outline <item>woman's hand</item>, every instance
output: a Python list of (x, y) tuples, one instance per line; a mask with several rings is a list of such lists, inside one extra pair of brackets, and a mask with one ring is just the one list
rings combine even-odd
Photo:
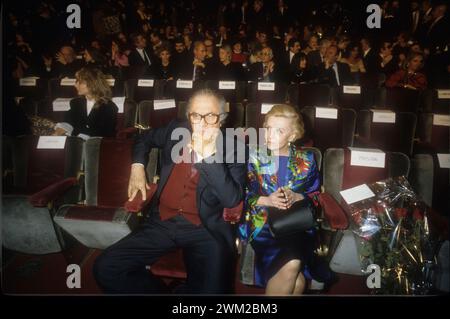
[(62, 128), (58, 127), (56, 128), (55, 129), (55, 130), (53, 134), (53, 136), (62, 136), (66, 135), (67, 132)]
[(263, 196), (259, 197), (257, 204), (257, 205), (273, 207), (280, 209), (287, 209), (288, 207), (286, 203), (287, 201), (283, 192), (280, 188), (268, 196)]
[(284, 189), (284, 192), (286, 196), (287, 201), (287, 205), (288, 209), (290, 207), (296, 202), (300, 201), (304, 199), (304, 197), (302, 194), (296, 193), (289, 189)]

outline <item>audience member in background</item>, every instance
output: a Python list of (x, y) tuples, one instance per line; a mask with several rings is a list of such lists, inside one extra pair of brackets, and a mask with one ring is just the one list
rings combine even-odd
[(242, 43), (242, 42), (238, 40), (234, 42), (232, 48), (232, 57), (231, 61), (234, 62), (240, 63), (244, 66), (247, 62), (247, 55), (243, 52)]
[(173, 62), (177, 69), (179, 69), (181, 65), (183, 65), (187, 60), (191, 58), (187, 50), (186, 49), (184, 41), (182, 37), (176, 37), (174, 41), (174, 49), (175, 49), (171, 57), (172, 62)]
[(313, 34), (312, 34), (308, 40), (307, 45), (305, 48), (302, 52), (304, 52), (307, 56), (310, 52), (314, 51), (319, 50), (319, 38), (317, 35)]
[(288, 42), (288, 50), (282, 53), (282, 55), (280, 58), (280, 65), (287, 70), (290, 66), (295, 55), (299, 53), (301, 49), (300, 45), (300, 41), (296, 38), (291, 38)]
[(305, 53), (301, 52), (294, 56), (292, 60), (291, 66), (290, 83), (308, 83), (312, 82), (316, 80), (314, 69), (308, 66), (307, 57)]
[(402, 32), (397, 36), (397, 40), (393, 45), (393, 49), (392, 51), (393, 55), (398, 57), (403, 55), (406, 58), (408, 56), (409, 50), (409, 46), (408, 41), (409, 43), (409, 37), (407, 33), (406, 32)]
[(386, 78), (387, 78), (391, 75), (398, 70), (399, 66), (398, 65), (398, 60), (393, 54), (393, 50), (392, 43), (387, 41), (384, 41), (380, 49), (380, 55), (381, 59), (380, 64), (380, 71), (385, 74)]
[(78, 70), (82, 68), (83, 62), (82, 60), (77, 59), (75, 52), (71, 46), (63, 46), (56, 55), (54, 62), (50, 57), (44, 56), (43, 58), (45, 66), (44, 74), (48, 76), (45, 77), (66, 77), (73, 78)]
[(141, 34), (135, 34), (132, 36), (132, 40), (135, 47), (130, 53), (128, 57), (129, 62), (130, 66), (137, 67), (143, 67), (143, 75), (153, 75), (153, 56), (147, 47), (147, 41), (145, 37)]
[(193, 52), (193, 48), (194, 48), (192, 44), (193, 44), (193, 40), (191, 35), (189, 34), (184, 34), (183, 37), (185, 47), (188, 52)]
[(95, 136), (106, 137), (115, 137), (116, 133), (116, 120), (118, 111), (118, 107), (112, 102), (111, 97), (112, 93), (105, 76), (100, 70), (93, 68), (83, 68), (76, 73), (76, 82), (75, 86), (80, 97), (75, 98), (70, 101), (70, 110), (66, 112), (65, 122), (57, 123), (55, 127), (55, 135), (69, 135), (78, 136), (84, 139)]
[(159, 60), (156, 64), (155, 71), (155, 78), (157, 79), (172, 80), (177, 77), (176, 70), (176, 68), (174, 64), (171, 60), (171, 54), (169, 48), (165, 47), (160, 47), (158, 53)]
[(219, 62), (213, 68), (214, 71), (208, 74), (208, 78), (215, 80), (234, 81), (240, 81), (244, 80), (245, 75), (244, 70), (241, 64), (237, 62), (231, 62), (232, 51), (230, 45), (223, 45), (219, 50)]
[(385, 85), (390, 88), (396, 87), (400, 87), (417, 90), (423, 90), (427, 88), (427, 78), (423, 73), (419, 72), (422, 68), (424, 63), (424, 58), (423, 54), (419, 53), (411, 53), (407, 58), (404, 68), (396, 72), (389, 77), (386, 82)]
[(261, 81), (270, 82), (283, 81), (285, 80), (278, 65), (274, 62), (272, 49), (269, 47), (264, 47), (261, 52), (261, 62), (257, 62), (250, 65), (249, 76), (249, 81)]
[(315, 50), (308, 53), (307, 57), (308, 59), (308, 64), (312, 67), (317, 67), (326, 60), (325, 59), (326, 52), (331, 43), (329, 39), (322, 39), (320, 42), (319, 50)]
[(153, 31), (153, 32), (150, 33), (150, 41), (152, 46), (151, 50), (155, 56), (158, 56), (158, 52), (159, 53), (161, 48), (164, 47), (168, 47), (169, 45), (161, 40), (161, 38), (158, 32)]
[(363, 37), (360, 42), (361, 43), (361, 47), (363, 54), (363, 62), (367, 73), (370, 74), (378, 73), (380, 68), (380, 58), (376, 51), (372, 48), (372, 44), (370, 39), (367, 37)]
[(216, 63), (217, 61), (217, 59), (215, 55), (215, 48), (212, 40), (210, 39), (206, 39), (205, 38), (204, 43), (206, 49), (206, 53), (205, 62), (210, 65), (212, 65)]
[(205, 63), (206, 51), (206, 47), (202, 41), (196, 41), (194, 44), (194, 55), (193, 60), (186, 60), (179, 66), (178, 75), (180, 79), (189, 80), (201, 80), (206, 78), (207, 68), (207, 64)]
[(112, 66), (118, 67), (120, 68), (129, 66), (129, 61), (128, 56), (131, 51), (127, 49), (126, 44), (119, 40), (113, 40), (111, 43), (111, 61)]
[(228, 34), (228, 32), (226, 26), (222, 25), (221, 25), (218, 30), (218, 35), (215, 40), (215, 45), (216, 47), (220, 47), (227, 44), (230, 44), (230, 37)]
[(91, 47), (85, 49), (83, 56), (85, 63), (85, 67), (92, 67), (96, 68), (100, 70), (104, 73), (106, 73), (106, 59), (98, 49)]
[(332, 45), (326, 50), (325, 61), (318, 68), (318, 79), (319, 83), (327, 84), (331, 86), (340, 86), (354, 84), (355, 82), (350, 71), (348, 64), (342, 63), (337, 61), (338, 49), (336, 45)]
[(350, 72), (355, 73), (364, 73), (366, 72), (363, 61), (361, 57), (360, 50), (359, 46), (356, 44), (354, 44), (350, 46), (350, 50), (349, 51), (345, 57), (339, 60), (340, 62), (348, 64), (350, 68)]

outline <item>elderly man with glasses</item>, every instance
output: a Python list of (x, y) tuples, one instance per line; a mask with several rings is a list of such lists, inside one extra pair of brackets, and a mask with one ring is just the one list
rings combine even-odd
[(160, 181), (156, 192), (152, 200), (144, 222), (138, 230), (107, 249), (98, 258), (94, 266), (94, 274), (99, 285), (108, 293), (156, 293), (165, 292), (161, 282), (145, 268), (154, 263), (162, 256), (178, 248), (182, 248), (187, 274), (186, 293), (216, 294), (231, 293), (232, 287), (236, 254), (236, 234), (234, 226), (222, 218), (223, 209), (236, 207), (243, 198), (246, 174), (245, 149), (243, 155), (238, 156), (237, 147), (245, 147), (236, 140), (226, 135), (220, 128), (226, 117), (224, 99), (211, 90), (196, 91), (189, 101), (186, 113), (188, 120), (184, 122), (172, 121), (167, 127), (150, 130), (137, 139), (134, 150), (128, 194), (131, 201), (140, 191), (144, 199), (148, 187), (144, 167), (148, 153), (154, 147), (162, 149)]

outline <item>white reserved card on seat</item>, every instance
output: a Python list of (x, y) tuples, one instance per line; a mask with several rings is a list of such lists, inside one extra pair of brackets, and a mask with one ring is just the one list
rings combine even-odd
[(154, 100), (154, 105), (153, 103), (154, 109), (155, 110), (160, 110), (164, 109), (175, 108), (176, 107), (175, 100), (173, 99), (167, 99), (163, 100)]
[(450, 115), (437, 114), (433, 114), (433, 125), (438, 126), (450, 126)]
[(38, 149), (64, 149), (67, 136), (40, 136), (38, 141), (37, 148)]
[(436, 91), (438, 91), (438, 99), (450, 99), (450, 90), (445, 90), (441, 89)]
[(219, 81), (219, 89), (222, 90), (234, 90), (236, 85), (235, 86), (235, 81)]
[(76, 79), (72, 78), (63, 78), (62, 80), (61, 78), (60, 85), (63, 86), (74, 86), (76, 81)]
[(177, 80), (176, 84), (176, 88), (191, 89), (193, 88), (193, 81), (189, 80)]
[(274, 91), (275, 89), (275, 83), (273, 82), (258, 82), (258, 86), (257, 87), (258, 91)]
[(112, 100), (117, 106), (118, 108), (118, 113), (124, 113), (124, 107), (125, 97), (113, 97)]
[(315, 117), (318, 118), (333, 119), (337, 119), (338, 117), (338, 111), (336, 108), (322, 107), (316, 107), (315, 112)]
[(152, 79), (139, 79), (137, 85), (139, 87), (153, 87), (154, 85), (154, 80)]
[(36, 86), (36, 82), (37, 78), (33, 77), (28, 77), (24, 78), (20, 78), (19, 83), (20, 86), (24, 86), (31, 87), (29, 86), (33, 87)]
[(343, 93), (346, 94), (361, 94), (361, 87), (359, 86), (350, 86), (344, 85), (343, 88)]
[(57, 112), (62, 111), (66, 111), (70, 110), (70, 104), (71, 98), (58, 98), (54, 100), (52, 104), (53, 108), (53, 111)]
[(441, 168), (450, 168), (450, 154), (446, 154), (438, 153), (437, 155), (440, 167)]
[(350, 165), (357, 166), (383, 168), (385, 167), (385, 153), (378, 149), (361, 148), (349, 147), (351, 154), (351, 158)]
[(107, 82), (109, 86), (114, 86), (115, 84), (115, 79), (107, 78), (109, 79), (106, 79)]
[(373, 115), (372, 122), (375, 123), (395, 123), (396, 121), (396, 113), (393, 112), (389, 110), (381, 110), (371, 109), (372, 113), (373, 111)]
[(370, 198), (375, 196), (375, 195), (372, 191), (366, 184), (363, 184), (352, 188), (341, 191), (340, 192), (341, 196), (342, 196), (348, 205), (352, 204), (359, 201)]
[(274, 104), (262, 103), (261, 106), (261, 114), (266, 114), (273, 108)]

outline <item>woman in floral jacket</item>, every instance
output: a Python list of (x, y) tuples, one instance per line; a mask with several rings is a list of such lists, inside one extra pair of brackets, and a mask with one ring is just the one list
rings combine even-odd
[(275, 239), (269, 229), (267, 222), (269, 207), (275, 207), (281, 209), (288, 209), (295, 201), (308, 200), (317, 203), (315, 196), (318, 192), (320, 187), (319, 173), (312, 152), (296, 148), (292, 143), (303, 136), (304, 130), (303, 120), (293, 107), (286, 105), (275, 105), (266, 116), (264, 126), (266, 130), (265, 137), (267, 151), (264, 155), (261, 149), (251, 149), (248, 167), (248, 181), (245, 204), (245, 220), (240, 226), (240, 234), (245, 243), (250, 244), (255, 251), (254, 272), (254, 284), (259, 286), (266, 287), (266, 294), (272, 295), (301, 294), (305, 288), (304, 266), (312, 263), (313, 257), (315, 230), (313, 229), (289, 238)]

